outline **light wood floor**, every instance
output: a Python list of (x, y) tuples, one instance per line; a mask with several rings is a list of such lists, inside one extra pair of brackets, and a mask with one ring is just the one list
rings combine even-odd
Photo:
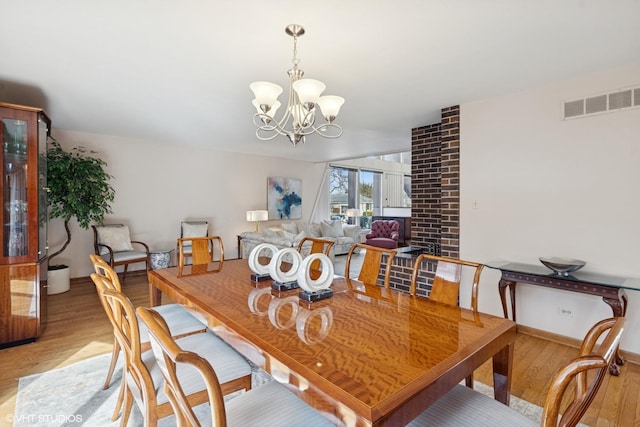
[[(96, 355), (110, 352), (113, 338), (111, 327), (98, 299), (92, 281), (72, 282), (71, 291), (62, 294), (49, 296), (48, 324), (38, 342), (0, 350), (0, 426), (10, 425), (6, 420), (14, 411), (18, 382), (20, 377), (64, 366)], [(518, 334), (515, 350), (512, 391), (513, 395), (542, 406), (549, 380), (556, 369), (577, 354), (577, 349), (529, 335)], [(608, 375), (596, 399), (582, 421), (590, 426), (640, 426), (640, 366), (628, 363), (622, 367), (620, 377), (613, 377)], [(148, 284), (144, 275), (128, 276), (124, 289), (135, 305), (148, 305)], [(491, 368), (488, 362), (476, 371), (475, 379), (486, 384), (491, 384)]]

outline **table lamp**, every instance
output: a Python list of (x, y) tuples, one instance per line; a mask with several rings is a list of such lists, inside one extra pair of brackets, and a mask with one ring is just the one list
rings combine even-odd
[(259, 232), (259, 222), (262, 221), (267, 221), (268, 219), (268, 211), (266, 210), (254, 210), (252, 211), (247, 211), (246, 214), (246, 220), (251, 222), (255, 222), (256, 224), (256, 232)]
[(357, 224), (357, 219), (361, 214), (360, 210), (352, 208), (353, 209), (347, 209), (346, 214), (346, 215), (349, 219), (349, 223), (351, 224), (351, 218), (354, 218), (353, 223), (356, 224)]

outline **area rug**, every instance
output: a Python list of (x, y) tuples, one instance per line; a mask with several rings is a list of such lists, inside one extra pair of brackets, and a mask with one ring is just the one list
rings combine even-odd
[[(121, 358), (114, 374), (111, 387), (104, 391), (102, 387), (110, 361), (110, 353), (88, 359), (66, 367), (20, 378), (13, 426), (17, 427), (98, 426), (118, 426), (120, 420), (110, 421), (113, 409), (117, 400), (121, 375)], [(542, 408), (512, 395), (510, 406), (537, 422), (541, 420)], [(143, 426), (142, 414), (134, 403), (128, 426)], [(475, 388), (479, 391), (492, 397), (493, 392), (492, 388), (476, 381)], [(254, 370), (254, 387), (266, 381), (264, 373)], [(162, 427), (175, 427), (175, 418), (167, 417), (158, 424)]]

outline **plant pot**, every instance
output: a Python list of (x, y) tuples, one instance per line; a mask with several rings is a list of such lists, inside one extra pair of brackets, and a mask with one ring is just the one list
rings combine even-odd
[(70, 288), (70, 268), (68, 267), (52, 270), (48, 270), (47, 279), (47, 294), (50, 295), (62, 293), (68, 291)]

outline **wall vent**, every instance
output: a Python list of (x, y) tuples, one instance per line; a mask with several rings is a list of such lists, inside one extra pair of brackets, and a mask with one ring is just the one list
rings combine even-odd
[(636, 87), (626, 88), (578, 99), (567, 100), (563, 101), (563, 119), (569, 119), (617, 111), (624, 109), (640, 107), (640, 86)]

